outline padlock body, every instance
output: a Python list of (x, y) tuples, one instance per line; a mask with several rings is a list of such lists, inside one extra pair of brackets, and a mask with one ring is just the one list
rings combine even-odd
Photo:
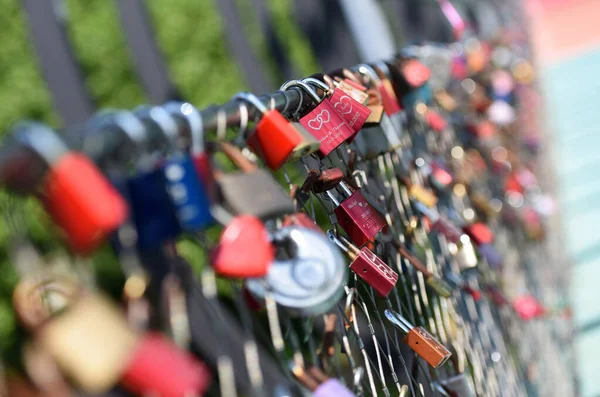
[(214, 186), (214, 180), (209, 156), (205, 153), (197, 153), (192, 155), (192, 159), (196, 172), (199, 177), (201, 182), (208, 192), (211, 192)]
[(219, 243), (211, 255), (211, 264), (216, 273), (224, 277), (242, 278), (265, 277), (274, 258), (274, 249), (270, 241), (269, 235), (261, 220), (251, 215), (241, 215), (234, 218), (225, 228), (220, 236)]
[(335, 89), (331, 97), (327, 99), (352, 130), (352, 135), (346, 140), (348, 143), (352, 142), (365, 123), (371, 113), (370, 109), (343, 92), (341, 89)]
[(440, 234), (444, 235), (447, 241), (457, 244), (460, 240), (462, 233), (461, 229), (455, 225), (449, 220), (445, 218), (441, 217), (435, 222), (433, 224), (431, 228), (433, 232), (434, 231)]
[(189, 353), (179, 348), (160, 334), (150, 333), (143, 337), (132, 357), (122, 378), (122, 384), (126, 389), (139, 395), (145, 395), (154, 393), (162, 397), (184, 397), (192, 395), (203, 395), (210, 385), (211, 375), (206, 365), (202, 363)]
[(445, 191), (451, 186), (453, 182), (453, 178), (449, 171), (439, 165), (433, 164), (432, 167), (432, 171), (429, 177), (430, 182), (433, 187), (439, 191)]
[(152, 171), (139, 173), (128, 180), (128, 188), (132, 202), (132, 212), (138, 236), (138, 247), (143, 250), (156, 247), (169, 240), (175, 239), (181, 232), (181, 227), (176, 212), (175, 208), (167, 190), (167, 183), (163, 167)]
[(318, 140), (320, 144), (319, 152), (321, 156), (327, 156), (351, 136), (354, 134), (352, 130), (329, 101), (323, 101), (314, 109), (300, 119), (300, 123), (306, 128), (306, 130)]
[(313, 397), (352, 397), (356, 396), (337, 379), (332, 378), (319, 385), (319, 386), (313, 393)]
[(377, 84), (377, 89), (381, 95), (382, 105), (384, 106), (384, 110), (387, 115), (390, 116), (401, 112), (401, 108), (398, 102), (392, 87), (388, 80), (383, 81), (379, 81)]
[(428, 110), (425, 116), (425, 120), (432, 130), (436, 132), (443, 132), (447, 128), (448, 124), (445, 118), (439, 113), (434, 110)]
[(298, 226), (310, 229), (318, 232), (323, 234), (323, 231), (314, 221), (310, 216), (303, 212), (298, 212), (293, 214), (287, 215), (284, 217), (282, 225), (283, 227), (292, 226)]
[(540, 317), (544, 316), (546, 312), (545, 308), (541, 305), (537, 299), (531, 295), (526, 294), (516, 299), (513, 303), (513, 308), (520, 318), (525, 321), (534, 319)]
[(316, 193), (322, 193), (332, 189), (336, 186), (341, 182), (342, 182), (345, 176), (343, 171), (338, 168), (332, 168), (330, 169), (322, 170), (319, 175), (317, 179), (313, 184), (311, 190)]
[(235, 215), (253, 215), (263, 220), (277, 217), (295, 212), (294, 202), (266, 169), (259, 169), (254, 171), (246, 173), (235, 173), (223, 174), (217, 181), (226, 204)]
[(101, 394), (113, 388), (121, 377), (138, 345), (138, 338), (129, 327), (125, 319), (118, 308), (105, 298), (100, 296), (89, 295), (83, 297), (65, 312), (52, 319), (39, 330), (39, 340), (42, 345), (50, 354), (64, 373), (68, 375), (80, 388), (88, 393)]
[(59, 159), (49, 170), (43, 182), (41, 199), (45, 207), (57, 225), (63, 230), (72, 249), (76, 252), (82, 254), (89, 253), (99, 246), (103, 241), (126, 220), (128, 212), (127, 203), (117, 191), (86, 156), (76, 153), (68, 153)]
[(503, 260), (500, 254), (492, 244), (483, 244), (478, 247), (478, 251), (480, 255), (484, 258), (492, 269), (499, 269), (502, 265)]
[(302, 138), (301, 142), (295, 147), (288, 161), (294, 161), (309, 155), (318, 151), (320, 147), (320, 144), (317, 139), (308, 132), (300, 123), (296, 122), (291, 122), (292, 126), (295, 128)]
[(294, 150), (302, 142), (302, 136), (290, 123), (283, 115), (276, 110), (268, 110), (261, 118), (255, 127), (256, 131), (249, 143), (252, 148), (258, 155), (262, 157), (268, 167), (273, 170), (277, 170), (288, 161)]
[(478, 264), (478, 259), (473, 245), (470, 240), (466, 238), (464, 234), (461, 238), (461, 244), (459, 248), (456, 256), (457, 262), (461, 270), (467, 270), (476, 267)]
[(429, 208), (433, 208), (437, 203), (438, 199), (432, 191), (418, 184), (412, 184), (409, 189), (409, 196), (413, 199), (418, 201)]
[(357, 190), (350, 197), (345, 200), (334, 210), (339, 224), (348, 235), (351, 241), (358, 246), (361, 247), (369, 241), (373, 240), (377, 233), (383, 230), (386, 225), (386, 223), (382, 216), (369, 204), (361, 192)]
[(360, 253), (351, 264), (350, 268), (380, 295), (386, 297), (394, 287), (398, 280), (398, 274), (369, 249), (365, 247), (361, 249)]
[(478, 245), (487, 244), (491, 244), (494, 240), (494, 236), (492, 232), (487, 225), (481, 222), (478, 222), (471, 225), (466, 226), (464, 229), (465, 233)]
[(437, 368), (444, 364), (451, 356), (451, 352), (447, 349), (422, 327), (414, 327), (409, 332), (405, 338), (406, 343), (422, 358), (433, 368)]
[(450, 298), (453, 294), (453, 288), (445, 281), (435, 276), (431, 276), (427, 278), (426, 283), (439, 295), (443, 297)]
[(200, 177), (197, 173), (194, 163), (191, 157), (187, 155), (179, 155), (168, 159), (163, 166), (165, 178), (166, 188), (175, 209), (176, 215), (183, 230), (193, 232), (202, 230), (214, 223), (210, 210), (210, 202), (207, 190), (201, 183)]
[(439, 382), (445, 386), (453, 392), (458, 396), (463, 397), (475, 397), (475, 395), (472, 384), (470, 383), (468, 378), (464, 374), (460, 374)]

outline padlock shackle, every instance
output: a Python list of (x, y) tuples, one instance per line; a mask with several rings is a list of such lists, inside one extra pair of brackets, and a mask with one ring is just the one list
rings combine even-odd
[(250, 161), (236, 146), (230, 143), (224, 141), (219, 143), (219, 148), (241, 171), (245, 173), (252, 172), (258, 169), (258, 166)]
[(360, 253), (360, 249), (359, 249), (353, 244), (344, 236), (340, 234), (339, 237), (339, 238), (342, 242), (344, 244), (348, 247), (348, 249), (354, 253), (354, 254), (359, 255)]
[(325, 192), (327, 195), (332, 201), (335, 205), (339, 207), (340, 205), (340, 203), (333, 195), (330, 190), (329, 190)]
[(174, 117), (184, 120), (186, 122), (190, 132), (191, 146), (191, 153), (194, 155), (205, 153), (203, 121), (201, 114), (198, 109), (188, 102), (179, 102), (171, 101), (162, 106)]
[[(178, 132), (177, 124), (170, 113), (162, 107), (158, 106), (146, 106), (139, 106), (133, 113), (143, 122), (148, 121), (154, 125), (160, 134), (159, 137), (161, 140), (165, 140), (170, 150), (177, 148), (176, 147)], [(151, 132), (146, 127), (146, 133)], [(150, 135), (150, 142), (153, 137)]]
[(348, 246), (344, 245), (344, 244), (341, 240), (337, 238), (333, 229), (329, 229), (326, 233), (329, 240), (330, 241), (336, 245), (346, 253), (350, 254), (350, 250)]
[(384, 313), (387, 319), (395, 326), (401, 330), (407, 335), (414, 326), (399, 314), (392, 310), (386, 309)]
[(301, 80), (303, 82), (308, 84), (312, 84), (312, 85), (317, 87), (324, 91), (326, 97), (330, 95), (332, 91), (328, 84), (327, 84), (322, 81), (312, 77), (308, 77)]
[(369, 65), (365, 63), (364, 63), (357, 65), (352, 69), (355, 70), (362, 75), (365, 76), (369, 77), (373, 82), (374, 83), (380, 79), (378, 75), (374, 69)]
[(341, 181), (339, 184), (340, 188), (341, 187), (345, 194), (347, 194), (348, 198), (353, 194), (352, 192), (346, 184), (345, 182)]
[(255, 107), (260, 113), (264, 116), (269, 110), (256, 95), (248, 92), (240, 92), (235, 94), (232, 98), (232, 100), (240, 100), (248, 103)]
[(50, 167), (66, 154), (71, 151), (59, 135), (51, 128), (41, 123), (33, 122), (23, 122), (16, 125), (12, 130), (11, 135), (16, 142), (26, 148), (31, 150), (41, 157), (47, 164)]
[(314, 103), (318, 104), (322, 102), (322, 100), (314, 90), (306, 83), (300, 80), (289, 80), (283, 84), (280, 88), (281, 91), (285, 91), (291, 87), (299, 87), (310, 96)]

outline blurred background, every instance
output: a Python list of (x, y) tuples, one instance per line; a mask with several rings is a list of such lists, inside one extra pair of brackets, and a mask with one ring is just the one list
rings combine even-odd
[[(561, 217), (556, 232), (566, 237), (555, 246), (558, 255), (567, 255), (573, 261), (572, 276), (565, 268), (565, 283), (569, 282), (576, 330), (575, 341), (581, 396), (600, 396), (600, 378), (596, 374), (596, 361), (600, 354), (600, 306), (597, 301), (600, 277), (600, 239), (596, 222), (600, 222), (600, 200), (595, 198), (600, 186), (595, 167), (599, 159), (600, 134), (596, 133), (600, 61), (600, 2), (596, 0), (529, 0), (523, 4), (529, 23), (546, 111), (543, 119), (547, 173), (558, 194)], [(172, 86), (155, 88), (158, 95), (184, 98), (200, 108), (227, 101), (235, 92), (248, 89), (258, 94), (275, 90), (283, 80), (357, 63), (368, 55), (359, 42), (352, 39), (342, 1), (318, 0), (248, 0), (244, 1), (206, 0), (146, 0), (148, 22), (164, 65), (154, 65), (157, 71), (164, 70)], [(42, 0), (52, 4), (57, 18), (63, 26), (89, 96), (91, 108), (128, 108), (154, 101), (148, 88), (151, 83), (138, 77), (136, 55), (131, 52), (117, 1), (103, 0)], [(23, 7), (36, 8), (38, 1), (0, 0), (0, 131), (4, 132), (18, 120), (35, 119), (59, 128), (69, 126), (56, 109), (32, 40), (30, 18)], [(415, 40), (453, 41), (451, 27), (444, 23), (436, 1), (419, 0), (377, 1), (387, 18), (388, 28), (385, 33), (398, 49)], [(0, 228), (0, 352), (7, 361), (16, 360), (15, 347), (20, 338), (11, 309), (10, 297), (17, 277), (9, 261), (8, 231), (3, 221)], [(25, 223), (37, 245), (59, 261), (63, 255), (50, 221), (32, 199), (26, 203)], [(123, 283), (121, 273), (111, 254), (99, 251), (92, 259), (98, 282), (118, 295)], [(183, 243), (180, 248), (183, 255), (194, 256), (195, 246)], [(474, 2), (456, 1), (459, 6)]]

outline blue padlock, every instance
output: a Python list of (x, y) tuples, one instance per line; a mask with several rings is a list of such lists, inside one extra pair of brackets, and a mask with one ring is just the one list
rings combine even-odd
[(161, 107), (142, 107), (137, 110), (136, 113), (155, 137), (161, 137), (164, 142), (163, 146), (167, 151), (167, 156), (161, 166), (166, 191), (175, 212), (175, 216), (183, 230), (190, 232), (196, 232), (202, 230), (214, 222), (209, 210), (210, 206), (209, 198), (198, 174), (191, 156), (176, 147), (179, 131), (177, 124), (171, 113)]
[(164, 171), (166, 187), (176, 212), (177, 217), (183, 229), (190, 232), (200, 231), (215, 222), (210, 212), (210, 202), (206, 191), (202, 185), (191, 157), (188, 155), (178, 154), (168, 159), (164, 165)]
[(161, 167), (149, 172), (141, 172), (129, 179), (127, 185), (131, 200), (131, 207), (136, 228), (138, 235), (138, 246), (141, 250), (148, 249), (161, 245), (165, 242), (176, 238), (181, 233), (181, 228), (170, 196), (166, 189), (167, 184), (165, 176), (164, 169)]
[(402, 103), (404, 108), (407, 109), (413, 108), (416, 104), (421, 103), (428, 105), (432, 102), (433, 98), (433, 92), (431, 87), (428, 82), (420, 87), (414, 89), (402, 97)]

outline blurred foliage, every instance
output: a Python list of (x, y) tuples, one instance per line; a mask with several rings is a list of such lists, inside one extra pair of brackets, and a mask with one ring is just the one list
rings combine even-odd
[[(166, 59), (171, 77), (184, 97), (199, 107), (225, 102), (236, 92), (246, 88), (238, 67), (229, 53), (223, 30), (223, 24), (215, 7), (215, 0), (147, 0), (157, 40)], [(128, 53), (126, 41), (120, 27), (118, 12), (114, 1), (98, 0), (63, 0), (63, 11), (68, 23), (67, 33), (83, 71), (88, 88), (98, 108), (132, 108), (146, 101)], [(0, 24), (2, 43), (0, 49), (0, 130), (3, 134), (18, 120), (33, 119), (47, 123), (54, 127), (60, 127), (60, 119), (53, 109), (51, 99), (29, 38), (29, 25), (19, 0), (0, 0)], [(35, 199), (8, 200), (7, 192), (0, 192), (0, 203), (3, 216), (0, 220), (0, 353), (14, 362), (17, 352), (15, 348), (23, 334), (17, 327), (10, 300), (18, 276), (10, 260), (10, 251), (14, 233), (25, 233), (43, 255), (65, 251), (59, 240), (59, 234)], [(275, 24), (277, 37), (282, 41), (298, 71), (304, 75), (317, 72), (316, 63), (308, 45), (292, 21), (289, 0), (269, 0), (268, 5)], [(123, 277), (113, 254), (107, 247), (95, 255), (92, 262), (99, 286), (116, 295), (120, 294)], [(251, 6), (247, 0), (239, 2), (247, 32), (256, 51), (264, 57), (266, 67), (272, 70), (275, 66), (269, 61), (260, 28), (254, 19)], [(195, 269), (200, 270), (205, 254), (198, 245), (187, 239), (178, 243), (182, 255), (191, 260)], [(8, 228), (7, 218), (23, 219), (12, 223), (25, 227)]]

